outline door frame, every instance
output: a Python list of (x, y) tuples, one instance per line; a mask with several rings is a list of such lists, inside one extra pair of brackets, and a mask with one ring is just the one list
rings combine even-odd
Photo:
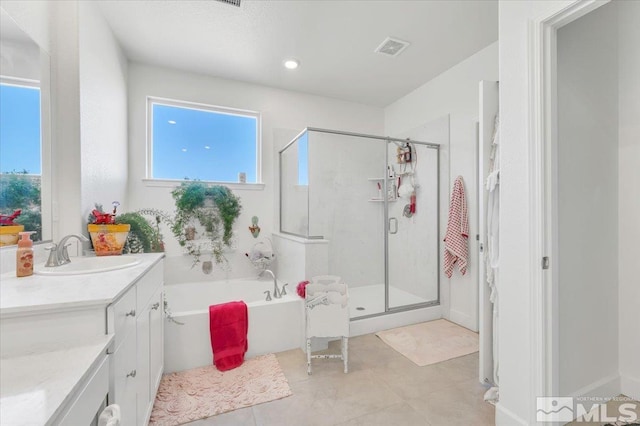
[[(556, 187), (557, 159), (555, 152), (557, 141), (557, 31), (562, 27), (608, 3), (611, 0), (579, 0), (559, 10), (531, 21), (529, 28), (529, 90), (530, 180), (531, 224), (530, 228), (531, 254), (530, 262), (531, 278), (531, 314), (533, 319), (531, 333), (533, 364), (531, 382), (533, 396), (556, 396), (559, 390), (558, 375), (559, 364), (558, 341), (558, 300), (557, 269), (554, 264), (558, 260)], [(548, 259), (548, 268), (544, 267), (544, 258)]]

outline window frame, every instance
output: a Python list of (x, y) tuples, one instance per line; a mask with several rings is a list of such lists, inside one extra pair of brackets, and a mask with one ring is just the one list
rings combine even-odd
[(145, 176), (144, 180), (148, 186), (166, 186), (170, 187), (177, 186), (185, 179), (177, 179), (157, 178), (152, 176), (153, 164), (153, 105), (159, 105), (196, 110), (221, 114), (238, 116), (251, 117), (256, 119), (256, 145), (255, 143), (256, 161), (255, 167), (256, 173), (256, 182), (249, 182), (245, 183), (224, 181), (202, 180), (202, 182), (214, 184), (219, 184), (227, 186), (232, 189), (264, 189), (264, 184), (262, 178), (262, 128), (261, 113), (254, 111), (193, 102), (151, 96), (147, 96), (146, 101), (146, 131), (146, 147)]
[[(44, 102), (48, 101), (47, 93), (43, 92), (43, 80), (11, 76), (10, 75), (0, 74), (0, 85), (23, 88), (38, 91), (39, 107), (39, 151), (40, 173), (28, 173), (24, 175), (31, 178), (38, 177), (40, 186), (40, 240), (34, 240), (34, 244), (38, 245), (46, 242), (51, 241), (52, 230), (51, 217), (51, 163), (51, 151), (52, 143), (50, 135), (49, 122), (50, 117), (49, 112), (44, 106)], [(0, 247), (0, 251), (15, 249), (16, 245)], [(0, 169), (0, 175), (4, 173)]]

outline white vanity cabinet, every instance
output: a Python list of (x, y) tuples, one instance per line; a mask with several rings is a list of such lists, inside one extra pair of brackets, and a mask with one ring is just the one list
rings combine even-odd
[(155, 265), (107, 309), (107, 331), (115, 335), (114, 351), (111, 357), (110, 402), (121, 406), (122, 426), (147, 425), (163, 369), (163, 263), (159, 262)]
[(47, 424), (75, 426), (93, 424), (103, 405), (117, 403), (121, 408), (121, 426), (142, 426), (147, 424), (163, 370), (163, 252), (131, 255), (139, 261), (129, 267), (111, 271), (81, 274), (37, 275), (19, 278), (6, 275), (1, 276), (0, 300), (0, 423), (14, 425), (42, 425)]

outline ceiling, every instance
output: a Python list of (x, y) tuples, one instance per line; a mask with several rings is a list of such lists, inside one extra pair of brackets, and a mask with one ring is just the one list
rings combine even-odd
[[(382, 107), (390, 104), (498, 39), (498, 0), (400, 1), (363, 0), (357, 1), (243, 0), (240, 8), (213, 0), (190, 1), (182, 0), (148, 1), (132, 0), (124, 1), (100, 0), (100, 8), (129, 59), (138, 62), (152, 64), (279, 88), (332, 97)], [(412, 44), (397, 57), (378, 54), (373, 51), (388, 36), (408, 41)], [(302, 63), (297, 70), (287, 70), (282, 65), (283, 59), (294, 56)]]

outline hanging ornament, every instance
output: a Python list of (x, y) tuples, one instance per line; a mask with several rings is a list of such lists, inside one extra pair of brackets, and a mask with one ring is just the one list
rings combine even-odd
[(261, 228), (258, 225), (259, 218), (257, 216), (253, 216), (252, 219), (252, 225), (248, 227), (253, 237), (256, 238), (259, 236)]

